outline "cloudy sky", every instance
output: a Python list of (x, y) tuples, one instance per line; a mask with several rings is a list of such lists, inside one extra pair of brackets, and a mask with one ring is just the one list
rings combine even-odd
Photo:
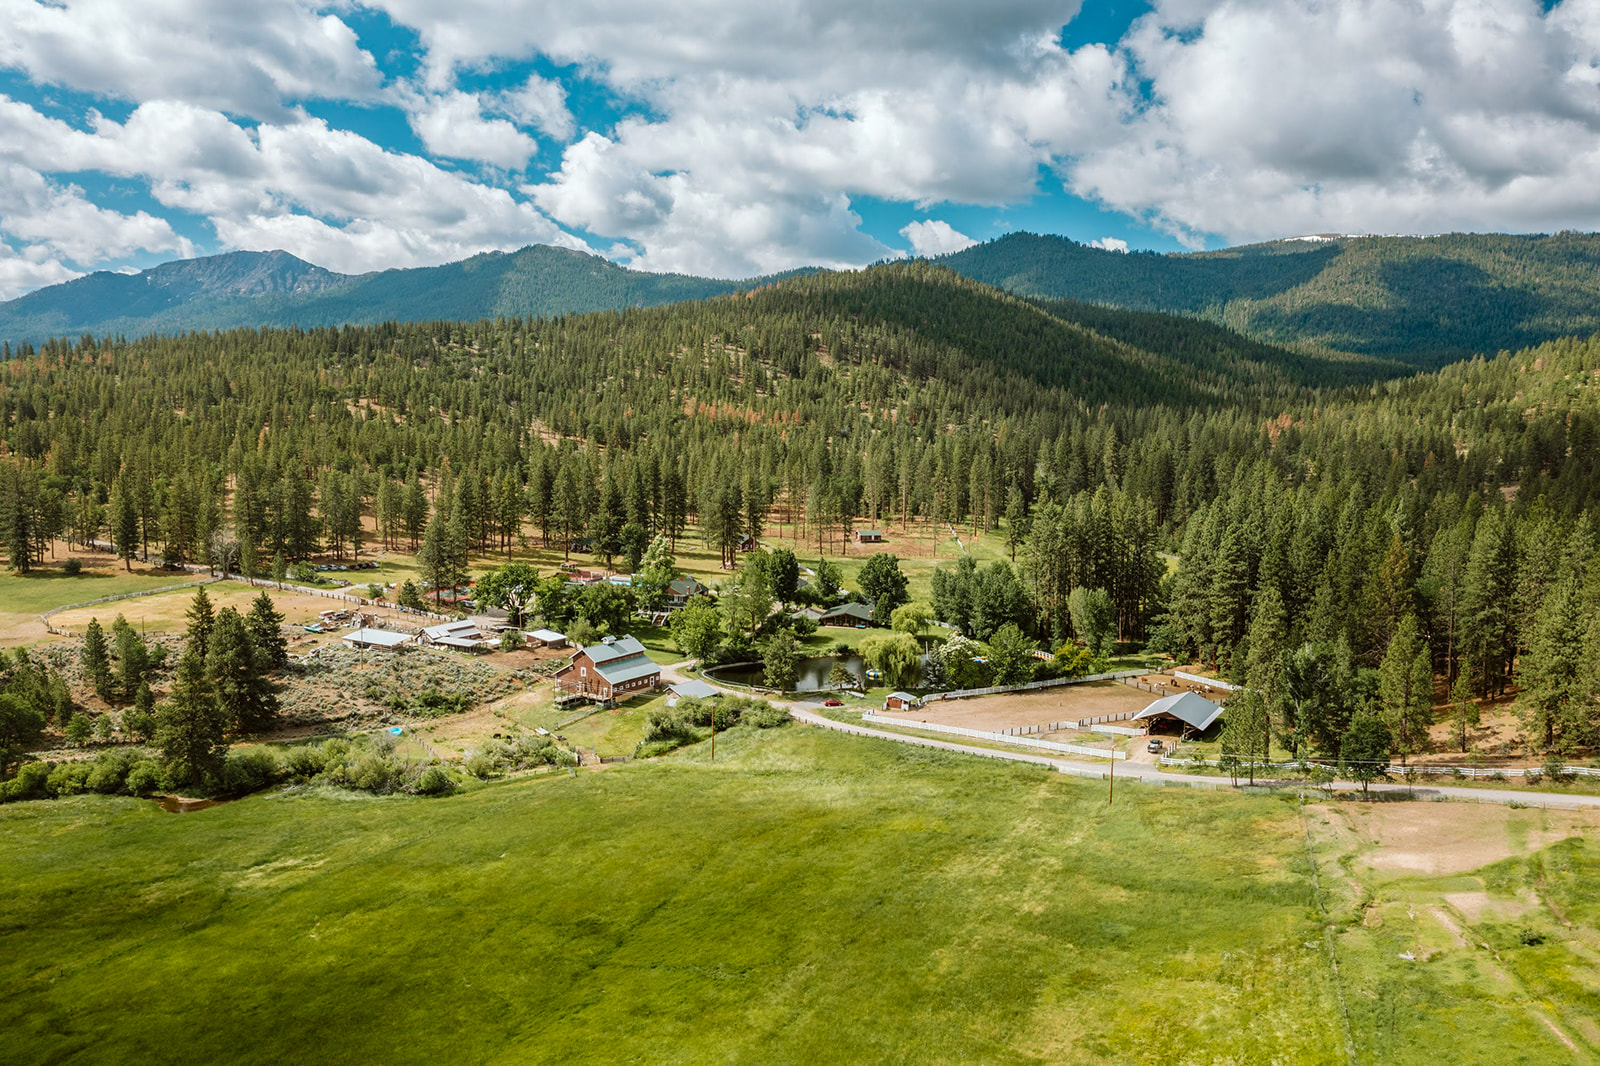
[(1118, 248), (1197, 249), (1314, 232), (1600, 229), (1600, 0), (1083, 0), (719, 0), (0, 0), (0, 299), (95, 269), (123, 269), (231, 249), (281, 248), (341, 272), (423, 265), (539, 242), (584, 248), (637, 268), (742, 277), (805, 264), (853, 266), (900, 254), (937, 254), (1021, 228)]

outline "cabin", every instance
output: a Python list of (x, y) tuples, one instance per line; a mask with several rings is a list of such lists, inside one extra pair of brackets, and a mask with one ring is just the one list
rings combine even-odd
[(886, 711), (908, 711), (916, 709), (920, 702), (914, 695), (901, 691), (896, 691), (891, 693), (886, 697), (885, 706)]
[(759, 549), (760, 545), (759, 541), (753, 536), (745, 535), (739, 542), (737, 546), (737, 551), (745, 553), (753, 552)]
[(670, 609), (678, 609), (686, 605), (690, 599), (707, 591), (706, 586), (693, 577), (685, 576), (673, 580), (668, 584), (666, 600), (666, 606)]
[(564, 648), (567, 643), (567, 638), (564, 634), (548, 629), (539, 629), (524, 633), (524, 637), (529, 646), (536, 648)]
[(836, 605), (815, 614), (815, 619), (819, 625), (828, 626), (854, 627), (859, 628), (872, 624), (875, 609), (870, 605), (851, 601)]
[(421, 637), (421, 643), (427, 646), (438, 646), (460, 651), (480, 652), (489, 650), (496, 646), (495, 642), (485, 637), (476, 623), (470, 620), (443, 623), (424, 628)]
[(1194, 692), (1183, 692), (1158, 699), (1133, 716), (1133, 720), (1146, 722), (1151, 732), (1155, 732), (1161, 727), (1175, 728), (1183, 736), (1203, 733), (1223, 714), (1223, 707)]
[(599, 644), (581, 648), (573, 654), (571, 662), (553, 676), (564, 700), (586, 698), (601, 703), (610, 703), (658, 688), (661, 680), (660, 667), (650, 660), (641, 642), (629, 634), (618, 638), (608, 637)]
[(855, 539), (858, 544), (880, 544), (884, 542), (884, 535), (882, 531), (874, 529), (858, 530), (855, 533)]
[(342, 640), (348, 647), (365, 649), (370, 648), (384, 650), (394, 650), (417, 639), (411, 634), (389, 631), (373, 628), (362, 628), (342, 636)]

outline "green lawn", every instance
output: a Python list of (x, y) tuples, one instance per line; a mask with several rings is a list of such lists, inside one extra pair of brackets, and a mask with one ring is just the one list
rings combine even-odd
[[(723, 733), (712, 765), (704, 743), (657, 761), (491, 784), (445, 799), (374, 798), (342, 793), (260, 796), (185, 816), (161, 814), (150, 801), (89, 797), (0, 807), (1, 1060), (10, 1062), (434, 1062), (1346, 1063), (1339, 990), (1345, 993), (1360, 1061), (1571, 1061), (1532, 1018), (1526, 992), (1489, 984), (1455, 1000), (1463, 963), (1448, 952), (1434, 971), (1396, 968), (1391, 944), (1349, 919), (1338, 987), (1327, 960), (1298, 810), (1280, 799), (1129, 787), (1109, 809), (1102, 787), (1040, 770), (796, 728)], [(1595, 845), (1569, 842), (1543, 866), (1567, 916), (1593, 936)], [(1539, 998), (1570, 1018), (1594, 997), (1581, 957), (1553, 939), (1537, 966)]]
[[(67, 575), (57, 563), (38, 568), (23, 576), (9, 571), (0, 572), (0, 627), (19, 621), (35, 619), (43, 612), (58, 607), (136, 591), (144, 591), (201, 580), (203, 575), (161, 570), (138, 565), (132, 573), (125, 572), (112, 557), (106, 556), (77, 576)], [(110, 605), (108, 615), (116, 613), (116, 605)]]

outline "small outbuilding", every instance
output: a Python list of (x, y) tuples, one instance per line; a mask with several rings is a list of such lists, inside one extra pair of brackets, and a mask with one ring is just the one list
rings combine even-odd
[(721, 695), (720, 691), (702, 680), (691, 680), (673, 684), (668, 687), (676, 697), (702, 699), (716, 697)]
[(1152, 727), (1165, 723), (1175, 724), (1182, 733), (1203, 733), (1223, 714), (1223, 707), (1194, 692), (1182, 692), (1156, 700), (1134, 716), (1132, 720), (1149, 722)]
[(422, 644), (440, 646), (455, 650), (475, 652), (488, 650), (495, 646), (495, 642), (485, 638), (475, 622), (467, 620), (443, 623), (425, 628), (422, 632)]
[(921, 702), (913, 695), (903, 691), (896, 691), (890, 693), (886, 698), (885, 707), (886, 711), (907, 711), (915, 709)]
[(387, 650), (392, 650), (416, 640), (415, 635), (372, 628), (363, 628), (344, 635), (341, 639), (347, 646), (355, 648), (373, 648)]
[(866, 530), (857, 530), (855, 533), (855, 539), (858, 544), (878, 544), (884, 542), (884, 535), (881, 530), (873, 529)]
[(564, 634), (548, 629), (538, 629), (533, 631), (523, 633), (526, 640), (532, 647), (563, 648), (567, 643), (567, 638)]

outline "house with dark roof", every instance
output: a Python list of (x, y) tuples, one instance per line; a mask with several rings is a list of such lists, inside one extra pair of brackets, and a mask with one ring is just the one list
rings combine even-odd
[(573, 655), (571, 662), (555, 674), (555, 681), (564, 699), (588, 698), (605, 704), (659, 688), (661, 677), (660, 667), (650, 660), (642, 643), (630, 635), (617, 638), (607, 637), (601, 643), (579, 649)]
[(852, 601), (835, 605), (817, 613), (816, 619), (819, 625), (853, 627), (860, 627), (872, 624), (874, 612), (873, 606)]
[(677, 609), (686, 605), (690, 599), (706, 591), (706, 586), (690, 575), (673, 579), (667, 586), (666, 606), (670, 609)]

